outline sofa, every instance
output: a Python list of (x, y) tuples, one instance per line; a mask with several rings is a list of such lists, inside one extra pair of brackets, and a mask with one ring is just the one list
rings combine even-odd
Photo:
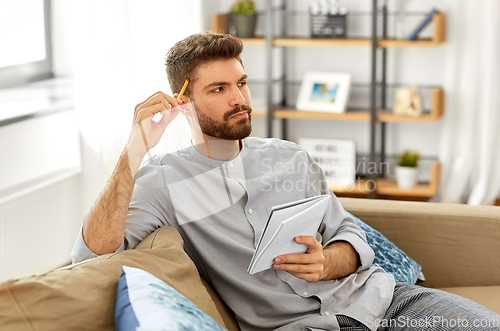
[[(114, 330), (114, 310), (118, 283), (123, 265), (145, 270), (164, 281), (199, 307), (227, 330), (239, 330), (235, 318), (216, 293), (199, 275), (193, 263), (184, 252), (182, 239), (175, 229), (165, 227), (157, 230), (146, 238), (133, 250), (106, 255), (51, 271), (45, 274), (11, 280), (0, 284), (0, 330)], [(500, 207), (380, 200), (340, 198), (345, 209), (379, 231), (421, 265), (425, 280), (416, 284), (428, 287), (437, 288), (469, 298), (500, 314)]]

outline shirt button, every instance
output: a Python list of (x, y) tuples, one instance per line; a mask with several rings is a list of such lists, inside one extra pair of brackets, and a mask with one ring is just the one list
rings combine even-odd
[(308, 296), (310, 294), (307, 292), (303, 292), (304, 297), (305, 296)]
[(233, 167), (233, 162), (229, 162), (229, 166), (232, 167)]
[(252, 211), (254, 210), (250, 209), (248, 210), (249, 214), (252, 214), (254, 212)]
[(331, 315), (330, 314), (330, 312), (326, 311), (325, 314), (327, 316)]

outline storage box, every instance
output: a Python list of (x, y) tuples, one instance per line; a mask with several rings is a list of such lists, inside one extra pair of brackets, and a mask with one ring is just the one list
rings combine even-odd
[(330, 14), (314, 14), (310, 13), (310, 22), (311, 38), (346, 38), (347, 18), (347, 14), (338, 14), (334, 15)]

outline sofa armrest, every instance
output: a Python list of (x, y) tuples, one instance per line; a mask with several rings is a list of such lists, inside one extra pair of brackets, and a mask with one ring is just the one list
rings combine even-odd
[(429, 287), (448, 287), (500, 285), (500, 207), (490, 206), (476, 206), (453, 204), (345, 198), (340, 198), (341, 202), (345, 209), (379, 231), (421, 265), (426, 280), (418, 285)]

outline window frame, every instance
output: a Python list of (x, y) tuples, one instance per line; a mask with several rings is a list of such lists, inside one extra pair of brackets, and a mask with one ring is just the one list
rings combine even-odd
[(0, 68), (0, 88), (7, 88), (29, 83), (45, 79), (49, 79), (54, 77), (52, 70), (53, 68), (52, 49), (51, 26), (51, 0), (43, 0), (44, 10), (44, 24), (46, 57), (43, 60), (14, 65)]

